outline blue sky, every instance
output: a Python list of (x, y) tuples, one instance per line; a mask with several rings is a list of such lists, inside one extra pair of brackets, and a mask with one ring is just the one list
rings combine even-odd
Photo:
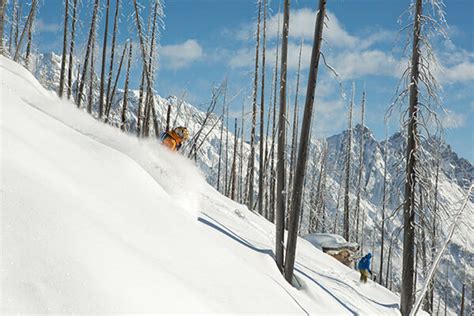
[[(172, 0), (164, 3), (164, 27), (161, 31), (160, 61), (155, 89), (163, 96), (172, 94), (180, 96), (186, 90), (186, 100), (203, 108), (209, 100), (212, 87), (228, 77), (229, 83), (229, 95), (236, 96), (231, 103), (231, 113), (239, 113), (243, 101), (250, 109), (254, 61), (254, 36), (257, 8), (254, 0)], [(366, 123), (374, 132), (377, 139), (384, 138), (384, 115), (394, 96), (398, 80), (408, 60), (401, 51), (407, 34), (396, 35), (400, 27), (397, 21), (401, 13), (409, 7), (410, 0), (337, 0), (328, 2), (329, 21), (325, 30), (323, 52), (327, 61), (340, 73), (347, 95), (353, 80), (356, 86), (356, 109), (355, 118), (359, 121), (359, 108), (361, 93), (365, 85), (367, 93)], [(474, 93), (472, 88), (474, 81), (474, 0), (448, 0), (445, 7), (450, 41), (435, 39), (434, 46), (440, 65), (434, 70), (443, 88), (441, 94), (444, 107), (450, 112), (439, 115), (446, 128), (446, 139), (461, 156), (474, 162)], [(299, 98), (303, 105), (317, 1), (293, 0), (290, 18), (289, 70), (289, 94), (293, 104), (297, 59), (300, 42), (304, 40), (303, 49), (301, 88)], [(316, 137), (333, 135), (344, 129), (347, 124), (346, 114), (347, 104), (340, 97), (338, 83), (327, 69), (323, 68), (318, 81), (313, 127)], [(38, 15), (37, 34), (37, 46), (40, 51), (61, 51), (63, 0), (44, 0)], [(267, 58), (267, 78), (271, 80), (277, 31), (278, 1), (273, 0), (270, 4), (268, 27)], [(132, 1), (122, 1), (119, 43), (123, 43), (134, 28), (132, 16)], [(80, 28), (79, 46), (84, 46), (92, 8), (92, 0), (79, 0), (82, 24)], [(137, 88), (139, 81), (139, 67), (135, 66), (133, 86)], [(395, 132), (398, 128), (396, 114), (388, 131)], [(145, 7), (143, 13), (149, 14), (150, 1), (138, 0)], [(101, 43), (104, 18), (98, 32)], [(271, 84), (267, 82), (266, 96), (271, 94)]]

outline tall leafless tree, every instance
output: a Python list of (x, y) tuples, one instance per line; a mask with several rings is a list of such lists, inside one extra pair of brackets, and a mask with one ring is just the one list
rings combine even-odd
[(132, 58), (133, 45), (132, 44), (132, 39), (130, 39), (129, 52), (127, 68), (125, 83), (122, 110), (121, 123), (121, 127), (122, 131), (126, 131), (126, 117), (128, 101), (129, 80), (130, 74), (130, 70)]
[(106, 100), (105, 104), (106, 108), (110, 106), (109, 104), (110, 102), (110, 92), (112, 81), (114, 63), (115, 51), (117, 32), (118, 20), (118, 16), (120, 4), (120, 0), (116, 0), (115, 7), (112, 38), (110, 54), (109, 69), (107, 84), (106, 96)]
[(382, 199), (381, 220), (381, 231), (380, 252), (379, 275), (379, 284), (383, 286), (383, 265), (384, 259), (385, 225), (385, 211), (387, 203), (387, 181), (388, 181), (387, 177), (388, 149), (388, 140), (386, 136), (384, 144), (383, 162), (384, 160), (383, 183)]
[(31, 11), (32, 9), (32, 18), (28, 26), (27, 35), (28, 37), (26, 50), (25, 61), (25, 65), (28, 70), (29, 67), (31, 54), (32, 46), (32, 38), (34, 27), (33, 27), (36, 14), (36, 7), (37, 5), (33, 6), (32, 5)]
[(102, 52), (102, 59), (101, 68), (100, 83), (99, 106), (98, 115), (99, 119), (101, 119), (103, 115), (104, 111), (104, 94), (105, 78), (106, 56), (107, 52), (108, 34), (109, 17), (110, 5), (110, 0), (107, 0), (106, 4), (105, 25), (103, 41)]
[(221, 172), (222, 159), (223, 141), (224, 122), (225, 112), (225, 105), (224, 103), (222, 107), (221, 126), (220, 131), (219, 150), (218, 164), (217, 179), (217, 188), (218, 192), (220, 190)]
[(126, 42), (123, 48), (122, 54), (120, 59), (119, 66), (117, 72), (115, 81), (111, 92), (110, 101), (110, 106), (107, 106), (106, 110), (105, 111), (105, 123), (109, 122), (109, 118), (111, 107), (114, 101), (114, 97), (116, 92), (117, 85), (120, 78), (121, 71), (126, 52), (128, 43)]
[(351, 161), (352, 139), (352, 116), (354, 101), (355, 87), (353, 82), (352, 84), (352, 96), (349, 108), (348, 123), (348, 135), (346, 139), (346, 159), (345, 163), (344, 198), (344, 209), (343, 232), (343, 237), (348, 241), (350, 241), (350, 205), (350, 189)]
[(365, 222), (364, 211), (362, 211), (363, 214), (361, 215), (361, 202), (362, 186), (362, 182), (364, 163), (364, 148), (365, 128), (364, 124), (365, 114), (365, 109), (366, 91), (364, 90), (362, 94), (361, 111), (361, 118), (359, 146), (359, 162), (357, 183), (356, 204), (355, 217), (356, 215), (356, 240), (361, 242), (361, 251), (363, 254), (364, 244), (364, 235), (363, 226), (361, 231), (359, 230), (360, 226), (361, 216), (363, 223)]
[(319, 0), (319, 8), (315, 25), (313, 44), (305, 103), (298, 152), (298, 157), (294, 179), (292, 197), (292, 202), (289, 219), (287, 245), (285, 259), (285, 279), (291, 284), (293, 280), (294, 266), (296, 255), (296, 249), (298, 233), (298, 224), (300, 216), (303, 189), (309, 145), (311, 125), (316, 86), (317, 80), (324, 21), (326, 14), (326, 0)]
[(4, 42), (3, 42), (5, 19), (5, 13), (6, 1), (1, 1), (0, 4), (0, 55), (5, 55), (4, 52)]
[(243, 173), (244, 157), (243, 147), (245, 140), (244, 142), (245, 137), (244, 130), (245, 125), (244, 114), (245, 107), (244, 106), (244, 102), (242, 102), (241, 123), (241, 137), (240, 144), (239, 165), (239, 202), (243, 204), (245, 192), (244, 183), (243, 179), (244, 179)]
[(239, 133), (237, 125), (237, 118), (235, 118), (234, 129), (234, 140), (233, 155), (231, 171), (231, 178), (230, 191), (229, 195), (232, 200), (235, 200), (236, 196), (235, 197), (236, 191), (236, 158), (237, 154), (238, 136)]
[[(11, 56), (12, 54), (13, 45), (15, 44), (13, 40), (15, 32), (14, 33), (15, 28), (16, 16), (17, 16), (18, 4), (17, 0), (14, 0), (13, 4), (12, 15), (12, 20), (10, 26), (9, 38), (8, 45), (8, 51)], [(5, 1), (1, 2), (5, 5), (6, 5), (6, 2)], [(5, 16), (5, 11), (4, 14)]]
[(263, 27), (262, 34), (263, 32), (262, 45), (262, 62), (261, 89), (260, 112), (260, 129), (259, 152), (260, 157), (259, 162), (259, 182), (258, 205), (258, 210), (259, 214), (264, 214), (264, 192), (265, 174), (264, 165), (265, 161), (264, 148), (266, 143), (266, 139), (264, 136), (264, 132), (265, 98), (265, 74), (266, 52), (266, 28), (267, 6), (267, 0), (264, 0), (263, 5)]
[[(22, 45), (25, 35), (29, 29), (31, 27), (32, 27), (34, 17), (36, 13), (37, 0), (32, 0), (29, 13), (26, 21), (24, 26), (19, 40), (16, 46), (15, 54), (14, 57), (14, 61), (17, 62), (19, 61)], [(17, 22), (17, 27), (19, 23), (20, 22)], [(20, 11), (21, 13), (21, 8)]]
[[(73, 12), (71, 24), (71, 32), (70, 39), (69, 54), (68, 73), (67, 94), (67, 98), (70, 99), (72, 91), (72, 83), (73, 61), (74, 52), (75, 40), (75, 32), (76, 28), (77, 12), (77, 1), (79, 0), (73, 0)], [(77, 78), (76, 82), (77, 84), (77, 80), (80, 78)]]
[(278, 12), (277, 35), (277, 40), (275, 50), (275, 61), (273, 83), (273, 102), (272, 109), (273, 107), (272, 120), (272, 141), (270, 149), (270, 184), (269, 188), (270, 192), (269, 197), (270, 203), (269, 210), (269, 214), (268, 218), (271, 223), (275, 222), (275, 211), (276, 205), (275, 196), (276, 182), (275, 155), (275, 141), (277, 137), (277, 127), (276, 114), (277, 100), (278, 78), (279, 47), (280, 31), (280, 5)]
[(63, 95), (65, 76), (67, 53), (67, 45), (68, 29), (69, 7), (69, 0), (65, 0), (64, 26), (63, 37), (63, 46), (61, 64), (60, 74), (60, 78), (58, 94), (61, 99), (63, 97)]
[(248, 169), (248, 188), (247, 199), (248, 197), (247, 205), (249, 209), (253, 209), (254, 203), (253, 199), (254, 193), (254, 185), (255, 163), (255, 145), (257, 110), (257, 102), (258, 80), (259, 55), (260, 43), (260, 28), (261, 20), (262, 0), (258, 0), (259, 7), (258, 11), (257, 34), (256, 38), (255, 61), (254, 81), (253, 84), (252, 121), (250, 139), (250, 153)]
[(275, 216), (276, 236), (276, 241), (275, 257), (277, 266), (283, 274), (284, 256), (284, 224), (286, 205), (286, 195), (285, 191), (286, 185), (286, 169), (286, 103), (287, 69), (289, 24), (290, 6), (290, 0), (284, 0), (284, 6), (283, 29), (282, 35), (280, 88), (280, 99), (278, 131), (278, 142), (277, 167), (277, 185), (276, 192), (277, 200)]
[(81, 103), (83, 96), (83, 91), (86, 80), (86, 76), (89, 63), (89, 59), (91, 54), (92, 43), (94, 36), (96, 26), (96, 22), (99, 4), (99, 0), (95, 0), (94, 5), (93, 13), (89, 33), (88, 42), (86, 47), (86, 51), (83, 65), (82, 66), (82, 74), (79, 87), (77, 94), (77, 107), (81, 108)]
[(406, 152), (406, 169), (405, 198), (403, 206), (404, 230), (402, 276), (400, 309), (403, 316), (408, 315), (412, 308), (414, 295), (413, 291), (414, 277), (414, 260), (415, 238), (414, 230), (415, 228), (415, 191), (416, 179), (415, 175), (417, 142), (418, 136), (417, 126), (418, 106), (418, 91), (420, 56), (421, 19), (422, 13), (422, 0), (416, 0), (413, 35), (413, 47), (411, 61), (411, 75), (409, 109), (409, 121), (407, 134), (408, 136)]
[(94, 89), (94, 81), (95, 67), (94, 69), (95, 63), (95, 54), (96, 34), (96, 30), (94, 30), (93, 33), (93, 37), (92, 41), (90, 66), (89, 73), (89, 89), (87, 101), (88, 101), (87, 106), (87, 111), (90, 115), (92, 112), (93, 101), (94, 93), (93, 95)]

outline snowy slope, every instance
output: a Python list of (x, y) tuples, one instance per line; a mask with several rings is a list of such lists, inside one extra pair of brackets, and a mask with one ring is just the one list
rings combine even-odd
[(28, 71), (7, 59), (0, 57), (1, 78), (2, 192), (2, 277), (2, 313), (32, 312), (216, 312), (370, 314), (398, 314), (398, 296), (372, 282), (360, 287), (357, 272), (346, 267), (321, 252), (300, 238), (296, 276), (304, 286), (298, 290), (288, 285), (278, 271), (272, 259), (273, 225), (244, 207), (222, 196), (206, 183), (199, 170), (185, 158), (160, 148), (154, 141), (139, 141), (93, 119), (70, 104), (59, 100), (40, 85)]
[[(380, 227), (384, 161), (383, 156), (385, 145), (383, 141), (377, 141), (369, 128), (364, 127), (365, 133), (363, 171), (362, 181), (364, 189), (361, 198), (361, 205), (366, 214), (364, 251), (370, 250), (375, 253), (375, 270), (378, 271), (378, 255), (380, 247)], [(474, 241), (472, 233), (474, 216), (474, 200), (466, 208), (463, 224), (457, 232), (437, 274), (436, 300), (444, 301), (446, 290), (450, 307), (459, 310), (459, 304), (462, 282), (472, 277), (472, 266), (468, 261), (473, 255)], [(455, 212), (464, 193), (462, 187), (474, 180), (474, 167), (467, 161), (457, 156), (446, 143), (441, 143), (442, 171), (440, 175), (439, 200), (448, 212)], [(328, 182), (326, 192), (326, 209), (327, 215), (326, 232), (332, 232), (335, 217), (341, 222), (342, 203), (336, 200), (341, 200), (341, 175), (344, 171), (344, 146), (348, 133), (346, 132), (329, 137), (325, 140), (328, 144)], [(387, 213), (392, 213), (400, 205), (403, 194), (403, 163), (405, 147), (403, 135), (396, 133), (389, 140), (387, 146), (389, 159), (387, 172), (389, 181)], [(197, 164), (210, 184), (216, 186), (220, 143), (220, 132), (221, 124), (214, 115), (202, 134), (209, 134), (197, 156)], [(164, 122), (168, 104), (172, 105), (172, 121), (176, 120), (176, 125), (187, 125), (193, 133), (198, 130), (205, 114), (196, 107), (186, 102), (180, 103), (176, 97), (163, 98), (155, 94), (155, 107), (159, 122)], [(48, 89), (57, 90), (61, 57), (51, 53), (37, 56), (31, 70), (41, 84)], [(319, 160), (323, 140), (312, 140), (308, 164), (308, 174), (304, 199), (302, 234), (306, 234), (312, 193), (315, 189), (314, 184), (318, 180)], [(395, 290), (398, 288), (401, 274), (401, 253), (402, 239), (398, 229), (402, 222), (401, 211), (386, 224), (387, 235), (393, 238), (392, 272), (390, 282)], [(352, 150), (352, 162), (351, 205), (355, 206), (356, 194), (359, 145), (362, 129), (359, 124), (354, 130), (354, 138)], [(136, 110), (138, 106), (138, 91), (131, 91), (129, 95), (129, 108), (128, 117), (130, 132), (134, 133), (136, 122)], [(124, 93), (118, 89), (112, 111), (113, 121), (117, 123), (120, 119), (121, 105)], [(237, 161), (243, 160), (243, 175), (247, 174), (246, 169), (249, 152), (249, 146), (245, 142), (243, 158), (238, 154)], [(229, 157), (232, 157), (234, 135), (229, 131)], [(443, 222), (450, 223), (449, 214), (444, 214)], [(417, 283), (419, 287), (423, 282), (421, 271)], [(94, 96), (98, 98), (98, 89), (94, 89)], [(255, 166), (258, 170), (258, 150)], [(449, 268), (449, 278), (446, 278), (446, 268)], [(389, 240), (387, 240), (385, 251), (388, 252)], [(433, 157), (433, 150), (426, 155)], [(434, 169), (430, 180), (434, 181)], [(179, 106), (179, 116), (176, 110)], [(439, 233), (441, 240), (443, 232)], [(227, 131), (224, 127), (224, 136)]]

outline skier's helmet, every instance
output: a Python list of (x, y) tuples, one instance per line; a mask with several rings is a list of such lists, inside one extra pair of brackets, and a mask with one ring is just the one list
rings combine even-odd
[(183, 127), (179, 126), (181, 127), (176, 127), (174, 130), (177, 135), (184, 141), (186, 141), (189, 137), (189, 133), (186, 127)]

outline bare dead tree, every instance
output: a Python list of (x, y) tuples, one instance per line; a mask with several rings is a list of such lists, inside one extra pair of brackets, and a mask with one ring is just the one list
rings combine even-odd
[(421, 32), (421, 26), (420, 22), (422, 13), (422, 0), (417, 0), (416, 5), (414, 22), (413, 45), (411, 64), (411, 83), (410, 92), (409, 115), (408, 136), (406, 160), (406, 171), (405, 198), (403, 210), (404, 214), (403, 268), (402, 273), (401, 298), (400, 308), (402, 315), (406, 315), (410, 314), (412, 308), (414, 295), (413, 293), (414, 273), (414, 260), (415, 236), (414, 232), (415, 222), (415, 186), (416, 182), (415, 175), (416, 158), (415, 153), (417, 146), (416, 142), (418, 137), (416, 127), (418, 111), (418, 89), (419, 75), (420, 49), (419, 44)]
[(69, 0), (65, 0), (64, 26), (63, 37), (63, 46), (61, 63), (60, 76), (58, 95), (61, 99), (63, 97), (63, 93), (64, 87), (66, 64), (67, 52), (67, 45), (68, 29), (69, 7)]
[(18, 2), (15, 0), (14, 5), (13, 3), (14, 8), (13, 13), (13, 19), (12, 28), (10, 34), (10, 38), (12, 39), (10, 42), (9, 48), (10, 52), (10, 56), (14, 54), (13, 48), (18, 46), (19, 32), (20, 25), (21, 21), (22, 11), (22, 6), (23, 2)]
[(159, 138), (159, 128), (156, 120), (156, 116), (154, 104), (153, 89), (152, 90), (154, 79), (154, 69), (153, 69), (155, 50), (155, 43), (157, 31), (157, 27), (158, 15), (160, 10), (160, 6), (159, 1), (155, 1), (154, 6), (152, 27), (150, 39), (150, 49), (148, 57), (148, 61), (147, 65), (150, 82), (148, 82), (148, 87), (145, 100), (145, 117), (144, 124), (143, 128), (144, 136), (149, 136), (150, 124), (150, 119), (152, 119), (154, 127), (156, 137)]
[(213, 114), (215, 108), (218, 103), (219, 99), (223, 92), (224, 83), (221, 83), (220, 85), (212, 90), (211, 100), (198, 130), (188, 142), (187, 145), (190, 148), (187, 157), (196, 160), (197, 158), (197, 153), (200, 142), (200, 137), (204, 130), (207, 125), (208, 121), (210, 121)]
[(108, 36), (109, 15), (110, 7), (110, 0), (107, 0), (106, 4), (105, 25), (103, 41), (102, 52), (101, 74), (100, 78), (99, 107), (98, 114), (98, 118), (101, 119), (103, 115), (104, 111), (104, 93), (105, 75), (106, 59)]
[(463, 283), (462, 286), (461, 302), (460, 305), (461, 303), (460, 310), (460, 316), (464, 316), (465, 302), (465, 283)]
[(92, 43), (94, 36), (96, 25), (97, 14), (99, 5), (99, 0), (95, 0), (93, 12), (89, 34), (83, 66), (81, 79), (79, 87), (77, 94), (77, 107), (80, 108), (83, 95), (83, 91), (86, 79), (85, 80), (89, 63), (90, 54), (91, 54)]
[(300, 217), (300, 213), (302, 201), (302, 191), (304, 182), (309, 144), (314, 101), (317, 80), (324, 21), (326, 14), (326, 0), (319, 0), (319, 9), (316, 20), (310, 66), (304, 111), (303, 116), (298, 152), (298, 159), (296, 164), (296, 168), (293, 185), (292, 202), (289, 219), (287, 245), (285, 259), (285, 278), (291, 285), (293, 281), (294, 266), (296, 255), (296, 249), (298, 233), (298, 222)]
[[(18, 5), (17, 0), (14, 0), (13, 4), (12, 15), (12, 20), (10, 26), (9, 38), (8, 45), (8, 49), (9, 55), (12, 55), (12, 48), (14, 44), (13, 37), (14, 39), (14, 34), (15, 24), (18, 7)], [(7, 2), (3, 1), (4, 6), (7, 4), (5, 3)]]
[(244, 187), (244, 183), (243, 178), (244, 180), (243, 171), (244, 160), (243, 149), (243, 145), (245, 141), (244, 138), (245, 138), (244, 129), (245, 125), (244, 120), (244, 102), (242, 102), (241, 126), (241, 138), (240, 145), (239, 166), (239, 203), (243, 203), (244, 201), (244, 191), (245, 191)]
[(291, 196), (293, 188), (292, 185), (294, 172), (295, 172), (296, 151), (297, 145), (297, 138), (299, 119), (298, 99), (300, 76), (301, 60), (301, 56), (303, 44), (303, 41), (301, 41), (298, 60), (298, 65), (296, 83), (296, 87), (294, 107), (293, 114), (293, 120), (292, 139), (290, 153), (290, 163), (288, 181), (288, 199), (287, 201), (288, 209), (291, 209)]
[(32, 47), (32, 38), (34, 21), (36, 14), (36, 5), (31, 8), (32, 12), (32, 19), (29, 24), (27, 34), (28, 37), (26, 50), (25, 61), (25, 65), (28, 70), (29, 66)]
[(384, 254), (385, 220), (385, 212), (387, 201), (387, 180), (388, 146), (387, 148), (388, 143), (387, 134), (386, 136), (384, 146), (384, 153), (383, 159), (384, 163), (383, 184), (382, 200), (381, 219), (381, 231), (380, 252), (379, 275), (379, 284), (383, 286), (383, 268)]
[(29, 13), (26, 21), (24, 26), (19, 40), (16, 46), (16, 49), (14, 57), (14, 61), (17, 62), (19, 61), (20, 54), (23, 41), (27, 30), (32, 26), (34, 17), (36, 12), (37, 0), (32, 0)]
[(285, 190), (286, 184), (286, 169), (286, 98), (287, 65), (288, 47), (289, 22), (290, 6), (290, 0), (284, 0), (284, 13), (282, 39), (281, 59), (280, 90), (280, 108), (279, 113), (278, 136), (277, 176), (277, 187), (276, 191), (277, 199), (275, 216), (276, 226), (276, 241), (275, 257), (277, 266), (282, 273), (284, 272), (283, 268), (284, 260), (284, 224), (286, 205), (286, 194)]
[(127, 68), (125, 83), (122, 110), (121, 123), (121, 127), (122, 131), (126, 131), (126, 116), (128, 101), (129, 80), (130, 74), (130, 69), (132, 58), (132, 54), (133, 48), (132, 43), (132, 39), (130, 39), (129, 52)]
[(170, 129), (170, 124), (171, 108), (171, 103), (168, 103), (166, 118), (166, 124), (165, 131), (169, 131)]
[(127, 48), (127, 42), (126, 42), (123, 48), (116, 77), (113, 88), (112, 89), (110, 98), (110, 102), (105, 111), (105, 122), (108, 123), (110, 119), (109, 117), (112, 104), (113, 104), (114, 98), (116, 91), (117, 85), (120, 78), (121, 71), (123, 63)]
[(275, 156), (275, 141), (277, 137), (277, 126), (276, 115), (277, 99), (278, 77), (279, 48), (280, 30), (280, 5), (279, 7), (278, 13), (277, 34), (277, 40), (275, 50), (275, 59), (273, 89), (273, 99), (272, 130), (272, 141), (270, 151), (270, 195), (269, 193), (270, 201), (270, 208), (269, 221), (273, 223), (275, 222), (275, 211), (276, 203), (275, 198), (276, 181)]
[(229, 196), (228, 192), (228, 186), (230, 182), (228, 178), (229, 166), (228, 168), (229, 160), (229, 105), (226, 100), (227, 96), (227, 79), (226, 77), (223, 96), (223, 102), (225, 106), (226, 110), (226, 132), (225, 130), (226, 135), (225, 140), (226, 138), (225, 145), (225, 159), (224, 178), (224, 195)]
[[(415, 303), (409, 315), (416, 315), (420, 307), (424, 297), (428, 290), (428, 286), (440, 262), (443, 255), (453, 236), (459, 225), (460, 219), (468, 203), (471, 199), (474, 192), (474, 184), (472, 184), (466, 192), (465, 196), (462, 201), (462, 204), (454, 215), (454, 217), (449, 227), (448, 232), (446, 238), (443, 242), (441, 248), (438, 252), (434, 261), (431, 266), (426, 279), (422, 287), (419, 295), (416, 299)], [(445, 313), (446, 315), (447, 295), (449, 286), (446, 283), (445, 290), (446, 295), (445, 300)], [(446, 280), (450, 279), (449, 278), (449, 274), (447, 270), (446, 275)], [(446, 265), (446, 269), (450, 266)]]
[(263, 27), (262, 34), (263, 32), (262, 45), (262, 60), (261, 89), (260, 112), (260, 129), (259, 152), (259, 182), (258, 205), (258, 212), (263, 215), (264, 211), (264, 193), (265, 171), (264, 164), (265, 160), (264, 149), (266, 142), (264, 135), (264, 126), (265, 104), (265, 73), (266, 51), (266, 27), (267, 5), (267, 0), (264, 0), (263, 5)]
[(186, 92), (184, 89), (183, 92), (180, 98), (179, 99), (178, 105), (176, 107), (175, 115), (172, 126), (176, 126), (177, 125), (177, 121), (179, 117), (180, 111), (181, 113), (181, 108), (183, 105), (186, 94)]
[(234, 140), (233, 155), (231, 171), (231, 186), (230, 193), (229, 195), (232, 200), (235, 200), (236, 188), (236, 158), (237, 154), (238, 136), (239, 133), (237, 125), (237, 118), (235, 118), (234, 129)]
[(343, 237), (348, 241), (350, 241), (350, 205), (350, 196), (349, 198), (350, 190), (351, 159), (352, 139), (352, 114), (354, 102), (355, 86), (354, 81), (352, 84), (352, 96), (349, 108), (348, 129), (347, 143), (346, 150), (345, 173), (345, 179), (344, 202), (344, 206)]
[(93, 98), (94, 78), (95, 71), (94, 67), (95, 63), (95, 54), (96, 34), (96, 30), (94, 30), (93, 33), (92, 45), (91, 50), (91, 56), (89, 74), (89, 87), (88, 98), (87, 111), (90, 115), (92, 112)]
[(141, 81), (139, 89), (139, 94), (137, 112), (137, 137), (141, 137), (143, 133), (142, 133), (143, 109), (143, 100), (145, 80), (145, 65), (143, 65), (143, 67), (141, 77)]
[(5, 13), (6, 1), (1, 1), (0, 4), (0, 55), (5, 55), (4, 50), (4, 41), (3, 43), (4, 29)]
[(118, 20), (118, 16), (120, 4), (120, 0), (116, 0), (115, 7), (112, 38), (110, 54), (109, 68), (107, 84), (106, 97), (105, 107), (107, 108), (111, 106), (109, 104), (110, 102), (110, 91), (112, 82), (113, 72), (114, 63), (115, 51), (117, 32)]
[(318, 231), (319, 226), (319, 222), (321, 222), (321, 232), (324, 232), (325, 220), (325, 195), (326, 169), (327, 160), (328, 152), (328, 146), (326, 141), (324, 142), (319, 162), (320, 160), (320, 167), (318, 180), (316, 189), (315, 194), (312, 195), (315, 199), (314, 207), (316, 216), (315, 227), (315, 231)]
[[(144, 66), (143, 68), (145, 73), (145, 77), (147, 85), (147, 93), (149, 101), (153, 107), (154, 111), (154, 97), (152, 91), (152, 78), (150, 73), (151, 67), (149, 70), (148, 65), (147, 54), (146, 52), (145, 43), (143, 35), (138, 6), (136, 0), (134, 0), (135, 18), (138, 31), (138, 35), (140, 43), (141, 52)], [(142, 127), (143, 131), (147, 136), (147, 131), (149, 122), (146, 113), (145, 115), (145, 120)], [(155, 129), (156, 137), (159, 137), (159, 130)], [(155, 5), (158, 6), (158, 0)], [(156, 124), (156, 119), (155, 122)]]
[(253, 84), (252, 121), (250, 139), (250, 153), (248, 169), (248, 188), (247, 199), (248, 197), (247, 205), (249, 209), (253, 209), (254, 182), (255, 164), (255, 139), (256, 129), (257, 107), (258, 74), (259, 60), (260, 38), (261, 10), (262, 10), (262, 0), (259, 0), (258, 3), (259, 7), (258, 12), (257, 33), (256, 38), (255, 61), (254, 81)]
[(221, 126), (220, 132), (219, 151), (218, 163), (217, 182), (217, 188), (218, 192), (220, 190), (221, 170), (222, 158), (223, 138), (224, 123), (225, 111), (225, 105), (224, 103), (222, 107)]
[[(359, 163), (357, 183), (356, 208), (355, 214), (356, 218), (356, 240), (360, 241), (361, 245), (360, 249), (362, 254), (364, 251), (364, 229), (363, 224), (361, 231), (359, 230), (360, 226), (361, 216), (360, 204), (361, 200), (361, 193), (362, 189), (361, 185), (363, 173), (364, 161), (364, 148), (365, 128), (364, 124), (365, 106), (365, 102), (366, 94), (365, 89), (362, 94), (361, 111), (361, 125), (359, 145)], [(365, 223), (364, 211), (362, 211), (362, 222)]]
[[(68, 73), (67, 94), (67, 98), (70, 99), (72, 91), (72, 83), (73, 61), (74, 52), (75, 40), (75, 34), (77, 15), (77, 1), (79, 0), (73, 0), (73, 12), (71, 24), (71, 32), (70, 39), (69, 54)], [(77, 77), (76, 82), (80, 79)]]

